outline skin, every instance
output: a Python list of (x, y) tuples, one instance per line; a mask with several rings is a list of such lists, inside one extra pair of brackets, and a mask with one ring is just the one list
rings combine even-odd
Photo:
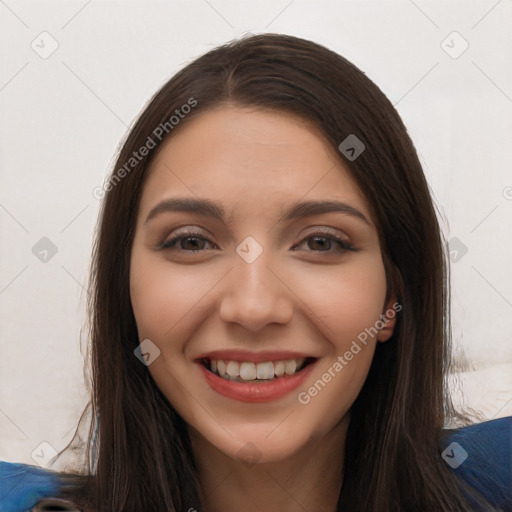
[[(342, 481), (344, 442), (350, 418), (348, 411), (366, 379), (377, 342), (386, 342), (392, 334), (395, 318), (388, 321), (325, 387), (304, 406), (296, 396), (311, 387), (348, 350), (358, 334), (376, 323), (395, 301), (394, 296), (385, 304), (386, 280), (377, 231), (367, 201), (335, 151), (312, 125), (294, 115), (227, 105), (191, 118), (160, 149), (152, 163), (142, 194), (131, 257), (130, 292), (140, 340), (150, 339), (162, 353), (147, 367), (158, 386), (187, 423), (205, 497), (202, 506), (209, 511), (241, 510), (256, 511), (334, 510)], [(278, 400), (261, 403), (245, 403), (218, 394), (207, 385), (200, 366), (194, 361), (200, 354), (217, 349), (296, 350), (318, 358), (316, 366), (304, 385)], [(179, 196), (207, 198), (221, 202), (228, 215), (224, 222), (190, 212), (164, 212), (145, 222), (150, 210), (162, 200)], [(370, 223), (346, 214), (328, 213), (279, 224), (279, 217), (297, 200), (337, 199), (355, 207)], [(161, 249), (157, 247), (186, 226), (195, 227), (204, 238), (192, 245), (184, 238), (173, 248)], [(253, 263), (247, 263), (235, 250), (247, 236), (252, 236), (264, 251)], [(311, 238), (322, 226), (354, 246), (358, 251), (339, 251), (337, 243)], [(253, 456), (254, 465), (239, 460), (244, 450)]]

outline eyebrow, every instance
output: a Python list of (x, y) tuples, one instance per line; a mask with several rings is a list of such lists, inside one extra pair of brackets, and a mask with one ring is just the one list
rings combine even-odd
[[(216, 219), (220, 221), (225, 221), (225, 211), (221, 203), (213, 200), (190, 198), (184, 197), (182, 198), (172, 198), (164, 200), (151, 209), (145, 221), (146, 224), (157, 215), (166, 212), (180, 211), (191, 212)], [(295, 203), (291, 207), (279, 220), (279, 222), (284, 222), (316, 215), (335, 212), (354, 217), (362, 221), (371, 226), (370, 222), (364, 214), (352, 206), (343, 202), (335, 200), (314, 200)]]

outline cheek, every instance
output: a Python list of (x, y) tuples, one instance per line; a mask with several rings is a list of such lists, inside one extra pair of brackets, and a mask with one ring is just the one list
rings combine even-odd
[(305, 315), (309, 309), (309, 316), (324, 336), (338, 351), (342, 349), (367, 328), (373, 326), (380, 317), (386, 293), (386, 280), (384, 267), (380, 257), (368, 255), (368, 257), (360, 258), (352, 264), (333, 266), (327, 273), (325, 269), (318, 268), (303, 274), (300, 279), (295, 279), (296, 284), (293, 289), (306, 306)]
[[(309, 283), (303, 282), (305, 286), (314, 282), (323, 283), (322, 287), (309, 287), (309, 303), (319, 319), (317, 326), (323, 333), (329, 344), (329, 353), (319, 365), (314, 377), (307, 385), (300, 389), (297, 397), (300, 409), (314, 424), (315, 435), (320, 439), (341, 420), (353, 404), (366, 380), (373, 357), (376, 343), (374, 327), (381, 314), (386, 292), (386, 281), (384, 267), (380, 258), (374, 257), (359, 261), (358, 264), (336, 267), (329, 279), (312, 275), (308, 275)], [(323, 418), (319, 424), (315, 418)]]
[(140, 338), (149, 338), (157, 341), (172, 337), (173, 328), (179, 329), (179, 322), (196, 308), (200, 307), (200, 301), (207, 291), (202, 273), (193, 270), (192, 266), (185, 268), (171, 265), (167, 262), (145, 256), (138, 251), (133, 252), (130, 273), (130, 296)]

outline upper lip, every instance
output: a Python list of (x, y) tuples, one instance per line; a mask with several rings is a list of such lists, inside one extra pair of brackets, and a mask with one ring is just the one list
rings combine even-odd
[(231, 350), (217, 350), (199, 355), (196, 359), (199, 361), (203, 359), (214, 360), (242, 361), (255, 362), (278, 361), (294, 359), (309, 358), (316, 358), (310, 354), (302, 352), (282, 351), (265, 351), (253, 352), (245, 350)]

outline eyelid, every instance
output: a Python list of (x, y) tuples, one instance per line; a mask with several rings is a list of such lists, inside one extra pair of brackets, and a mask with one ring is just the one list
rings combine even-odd
[(339, 229), (326, 226), (312, 226), (308, 228), (308, 233), (302, 236), (309, 236), (314, 235), (314, 234), (319, 232), (339, 237), (343, 237), (341, 236), (347, 237), (347, 235), (343, 234), (342, 233)]
[[(174, 238), (177, 236), (198, 235), (204, 236), (205, 238), (212, 237), (205, 229), (195, 225), (187, 225), (178, 227), (170, 232), (164, 239), (163, 243), (170, 238)], [(301, 236), (300, 240), (302, 241), (306, 237), (313, 236), (319, 232), (337, 237), (343, 238), (349, 244), (348, 236), (337, 228), (334, 228), (326, 226), (310, 226), (307, 233)]]
[[(187, 235), (188, 233), (197, 234), (201, 233), (205, 236), (213, 237), (213, 235), (210, 235), (209, 230), (196, 225), (186, 224), (188, 225), (179, 226), (172, 230), (167, 236), (168, 238), (171, 234), (175, 235), (179, 233), (180, 234)], [(310, 234), (320, 231), (324, 233), (342, 237), (349, 238), (348, 235), (338, 228), (331, 227), (323, 225), (314, 225), (307, 228), (308, 232), (310, 231), (314, 231)], [(309, 236), (307, 235), (301, 235), (304, 236)]]

